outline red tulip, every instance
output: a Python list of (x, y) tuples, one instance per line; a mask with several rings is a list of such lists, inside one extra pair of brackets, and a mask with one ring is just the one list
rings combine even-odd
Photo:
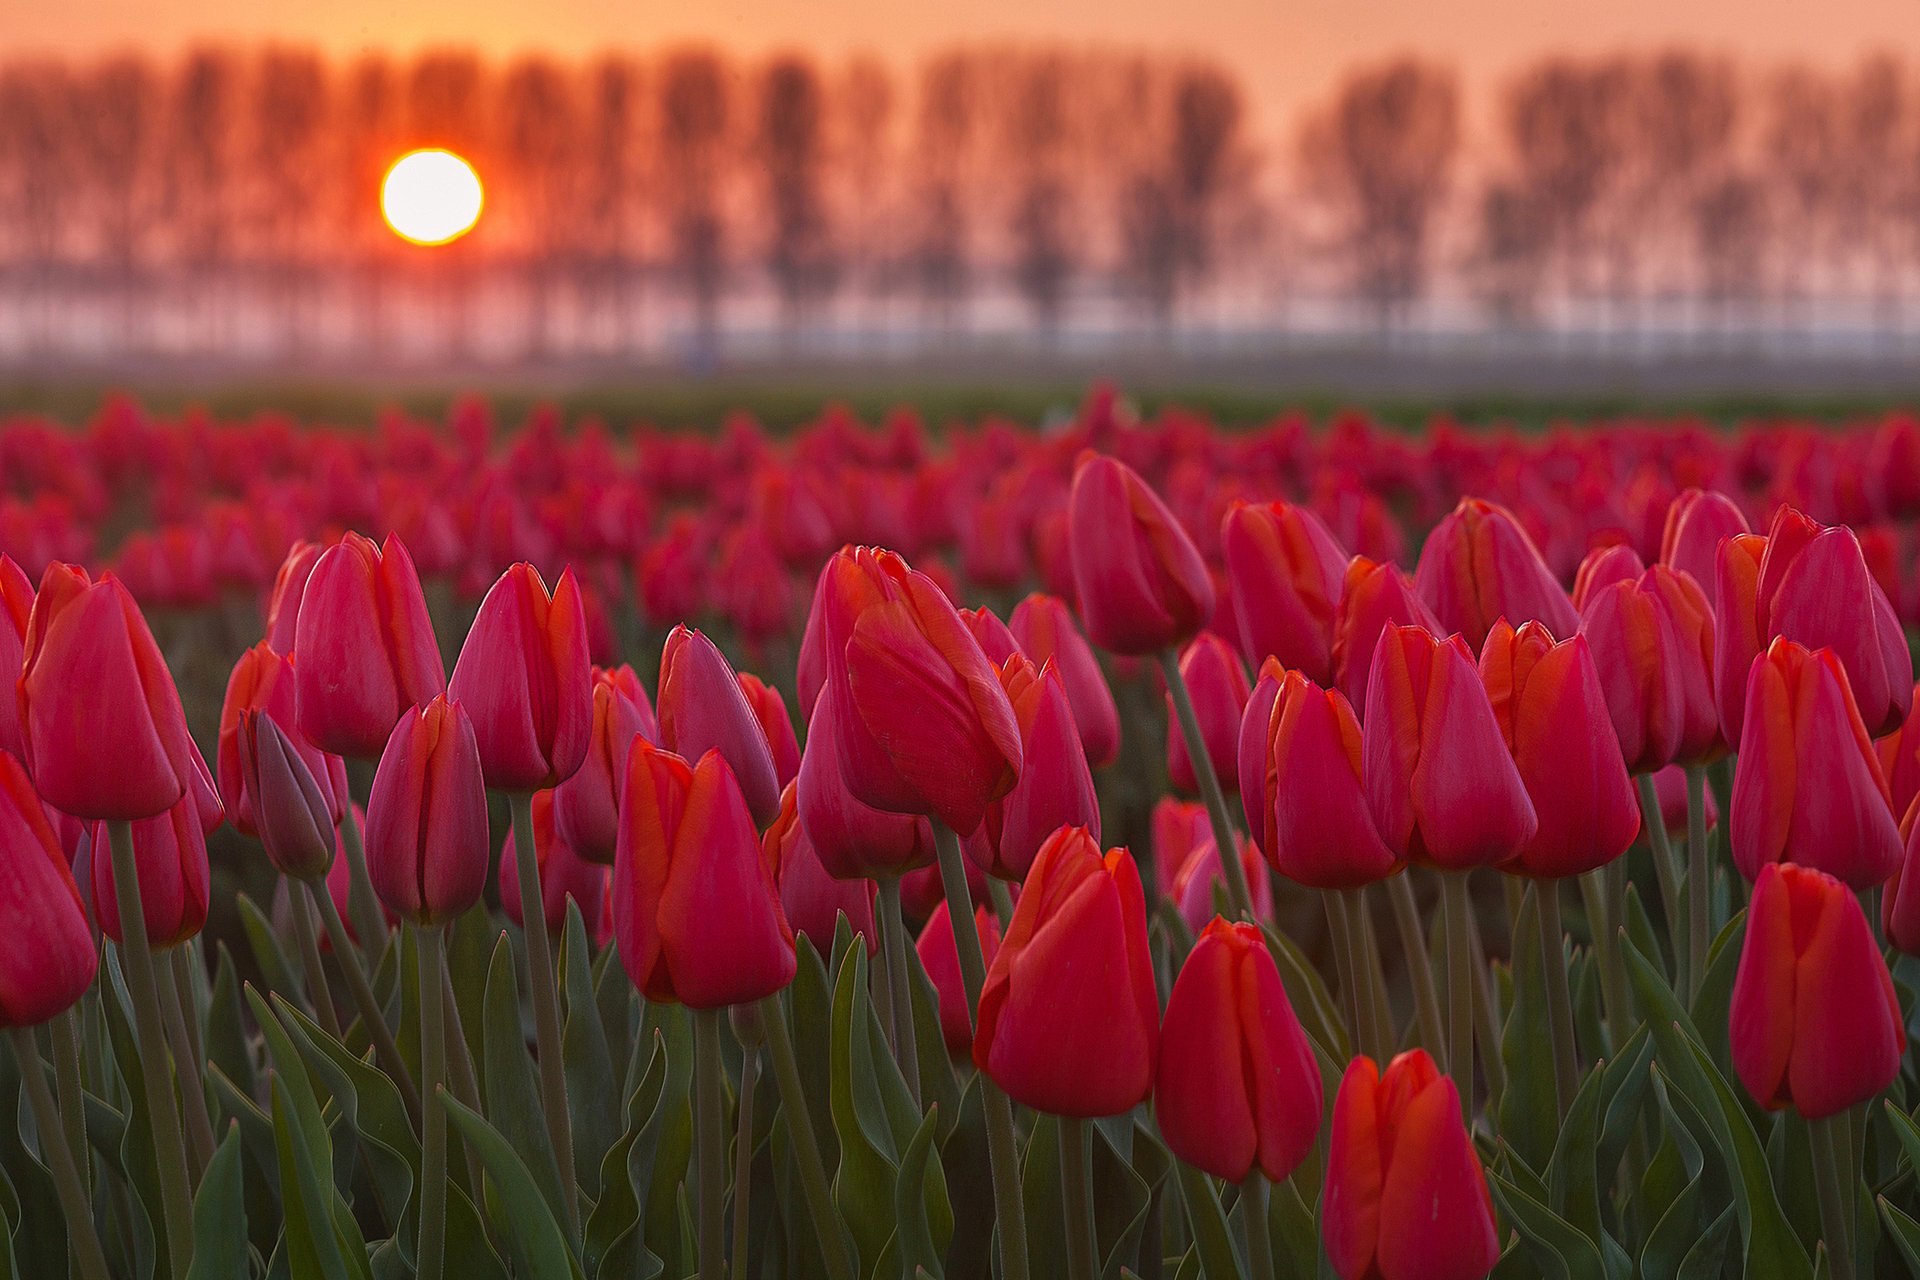
[(258, 833), (245, 780), (239, 744), (241, 718), (246, 711), (257, 710), (271, 718), (308, 772), (327, 794), (333, 825), (337, 826), (344, 813), (349, 788), (342, 758), (322, 751), (307, 741), (297, 728), (296, 678), (291, 658), (273, 650), (265, 641), (242, 654), (229, 677), (222, 708), (217, 751), (219, 793), (227, 814), (238, 831), (250, 836)]
[[(1188, 687), (1206, 751), (1217, 777), (1228, 790), (1238, 785), (1237, 755), (1239, 727), (1250, 693), (1246, 674), (1237, 654), (1227, 642), (1213, 632), (1203, 632), (1186, 647), (1180, 658), (1180, 669)], [(1191, 794), (1199, 790), (1185, 738), (1169, 694), (1167, 701), (1168, 736), (1166, 765), (1170, 781), (1178, 789)]]
[(1063, 827), (1037, 855), (982, 991), (973, 1050), (974, 1062), (1015, 1101), (1052, 1114), (1083, 1117), (1124, 1114), (1146, 1098), (1152, 1083), (1160, 1014), (1146, 936), (1144, 896), (1133, 861), (1123, 848), (1103, 854), (1086, 830)]
[(429, 700), (446, 689), (444, 669), (419, 581), (405, 547), (391, 535), (382, 548), (353, 532), (321, 555), (307, 578), (296, 621), (294, 650), (297, 655), (298, 727), (304, 737), (325, 752), (357, 758), (379, 756), (402, 713)]
[(551, 787), (578, 771), (585, 757), (592, 726), (591, 672), (580, 593), (571, 569), (562, 572), (550, 597), (536, 569), (524, 561), (509, 568), (487, 593), (465, 641), (448, 687), (449, 697), (463, 705), (472, 723), (489, 789), (527, 792)]
[(1445, 630), (1463, 632), (1469, 646), (1477, 650), (1494, 623), (1502, 616), (1516, 622), (1539, 619), (1556, 635), (1572, 635), (1580, 621), (1569, 598), (1546, 565), (1534, 543), (1510, 512), (1499, 505), (1467, 497), (1431, 532), (1422, 548), (1415, 574), (1416, 589)]
[[(1190, 931), (1198, 933), (1217, 912), (1217, 890), (1227, 884), (1216, 841), (1210, 835), (1193, 847), (1173, 876), (1168, 895)], [(1273, 907), (1271, 881), (1264, 871), (1258, 846), (1243, 837), (1237, 837), (1242, 873), (1248, 885), (1255, 918), (1264, 919), (1271, 917)]]
[(741, 787), (756, 823), (765, 826), (778, 814), (781, 785), (768, 737), (744, 686), (715, 644), (702, 633), (678, 625), (668, 636), (663, 651), (657, 710), (661, 746), (685, 759), (696, 759), (710, 749), (720, 751)]
[(1422, 1048), (1395, 1056), (1383, 1076), (1371, 1057), (1357, 1056), (1345, 1072), (1333, 1109), (1320, 1227), (1327, 1257), (1342, 1280), (1478, 1280), (1490, 1272), (1501, 1253), (1485, 1172), (1463, 1123), (1457, 1090)]
[(1008, 659), (1021, 652), (1020, 646), (1008, 628), (990, 608), (959, 609), (958, 613), (989, 662), (996, 667), (1004, 665)]
[(893, 877), (930, 864), (935, 856), (931, 827), (927, 818), (878, 810), (859, 800), (844, 783), (838, 741), (837, 712), (831, 699), (822, 699), (816, 703), (796, 784), (798, 813), (817, 855), (833, 877), (845, 879)]
[(797, 972), (794, 941), (744, 797), (721, 753), (710, 749), (695, 766), (639, 738), (630, 751), (621, 806), (621, 831), (613, 878), (613, 915), (620, 956), (634, 984), (648, 1000), (677, 1001), (699, 1010), (748, 1003), (783, 989)]
[(1234, 503), (1222, 523), (1221, 542), (1241, 651), (1247, 662), (1258, 667), (1269, 656), (1277, 657), (1285, 668), (1301, 670), (1310, 680), (1325, 685), (1333, 680), (1331, 644), (1335, 608), (1342, 593), (1348, 556), (1317, 516), (1303, 507), (1277, 502), (1258, 505)]
[(814, 848), (798, 813), (797, 784), (790, 783), (783, 792), (781, 812), (762, 838), (762, 851), (779, 891), (784, 912), (795, 935), (808, 938), (823, 956), (830, 954), (840, 915), (845, 914), (852, 930), (864, 938), (869, 957), (878, 950), (873, 906), (879, 886), (871, 879), (839, 879), (830, 875)]
[(20, 567), (4, 553), (0, 553), (0, 750), (19, 759), (25, 756), (25, 740), (18, 701), (13, 688), (21, 672), (29, 618), (35, 594), (31, 581)]
[(276, 573), (268, 605), (266, 643), (275, 653), (288, 654), (294, 651), (297, 638), (297, 619), (311, 573), (326, 548), (318, 542), (302, 540), (292, 544)]
[(1050, 661), (1039, 670), (1017, 653), (1000, 669), (1000, 677), (1013, 708), (1022, 738), (1023, 771), (1011, 792), (990, 804), (980, 828), (965, 842), (966, 851), (983, 870), (1004, 880), (1022, 880), (1043, 842), (1063, 825), (1086, 827), (1098, 841), (1100, 828), (1099, 803), (1063, 683)]
[(391, 912), (429, 927), (452, 920), (479, 901), (487, 880), (491, 850), (484, 777), (474, 730), (463, 705), (442, 695), (404, 714), (392, 731), (377, 768), (367, 808), (364, 842), (371, 884)]
[(740, 672), (737, 677), (740, 688), (767, 742), (777, 781), (783, 789), (797, 777), (800, 760), (800, 751), (796, 734), (783, 697), (776, 688), (765, 683), (752, 673)]
[(1755, 884), (1729, 1012), (1731, 1060), (1750, 1096), (1769, 1109), (1793, 1108), (1809, 1121), (1833, 1115), (1873, 1097), (1897, 1078), (1906, 1045), (1902, 1015), (1889, 972), (1853, 892), (1825, 872), (1788, 863), (1763, 867)]
[[(607, 867), (583, 859), (558, 832), (554, 792), (543, 791), (534, 793), (531, 803), (532, 827), (544, 919), (550, 936), (558, 937), (566, 922), (568, 900), (577, 903), (584, 922), (591, 931), (601, 917), (608, 876)], [(499, 860), (499, 890), (503, 911), (514, 924), (524, 927), (520, 896), (517, 859), (513, 832), (509, 829)]]
[(1230, 923), (1216, 916), (1204, 929), (1174, 983), (1163, 1018), (1155, 1090), (1155, 1119), (1171, 1153), (1188, 1164), (1231, 1182), (1243, 1182), (1255, 1168), (1271, 1180), (1284, 1180), (1309, 1152), (1319, 1129), (1322, 1101), (1319, 1067), (1258, 927), (1247, 923)]
[(1089, 643), (1081, 633), (1066, 602), (1057, 597), (1035, 593), (1026, 597), (1014, 608), (1007, 626), (1020, 651), (1036, 664), (1053, 663), (1064, 683), (1089, 765), (1096, 768), (1112, 763), (1119, 753), (1120, 726), (1114, 697)]
[(57, 563), (48, 566), (29, 618), (18, 685), (18, 703), (30, 771), (39, 795), (55, 808), (84, 819), (139, 819), (165, 814), (185, 796), (200, 765), (173, 680), (133, 599), (111, 574), (94, 583), (78, 567)]
[(1892, 811), (1898, 815), (1905, 815), (1920, 791), (1920, 714), (1911, 710), (1899, 728), (1876, 741), (1876, 748), (1889, 789)]
[(655, 733), (647, 705), (631, 696), (630, 689), (646, 696), (629, 666), (611, 672), (596, 668), (593, 675), (593, 709), (588, 751), (580, 769), (554, 789), (555, 831), (585, 861), (611, 866), (618, 830), (618, 788), (624, 776), (625, 756), (633, 739)]
[[(950, 915), (946, 901), (942, 900), (936, 905), (916, 941), (918, 957), (936, 992), (943, 1040), (949, 1053), (957, 1058), (970, 1055), (974, 1034)], [(977, 906), (975, 922), (986, 964), (991, 966), (1000, 948), (1002, 937), (999, 919), (985, 906)]]
[(1126, 465), (1112, 458), (1089, 454), (1081, 459), (1075, 472), (1069, 505), (1071, 551), (1077, 598), (1091, 640), (1105, 649), (1122, 655), (1149, 655), (1184, 643), (1197, 634), (1213, 614), (1215, 597), (1211, 578), (1193, 541), (1154, 491)]
[(1171, 895), (1175, 881), (1194, 849), (1213, 838), (1210, 819), (1204, 804), (1169, 795), (1156, 802), (1151, 813), (1152, 845), (1152, 861), (1158, 893), (1163, 897)]
[(1505, 862), (1517, 855), (1535, 835), (1539, 823), (1467, 647), (1459, 635), (1443, 641), (1420, 627), (1395, 627), (1382, 636), (1370, 678), (1362, 745), (1363, 779), (1375, 825), (1387, 847), (1404, 858), (1452, 871)]
[(324, 876), (335, 856), (340, 808), (347, 800), (344, 791), (336, 792), (323, 773), (318, 779), (309, 768), (299, 747), (265, 711), (253, 707), (242, 712), (237, 722), (235, 751), (256, 832), (274, 867), (285, 875), (308, 881)]
[(1375, 827), (1362, 782), (1363, 742), (1361, 728), (1347, 700), (1336, 690), (1322, 690), (1301, 672), (1284, 672), (1269, 659), (1243, 719), (1239, 749), (1241, 798), (1255, 842), (1277, 871), (1300, 884), (1323, 889), (1356, 888), (1400, 871), (1404, 861), (1385, 845)]
[(1356, 556), (1348, 566), (1343, 592), (1336, 610), (1331, 652), (1337, 686), (1351, 706), (1363, 708), (1367, 705), (1368, 681), (1379, 639), (1390, 626), (1419, 625), (1434, 633), (1442, 633), (1441, 625), (1413, 588), (1412, 580), (1394, 564)]
[(1836, 876), (1858, 890), (1883, 883), (1897, 868), (1902, 846), (1880, 762), (1863, 726), (1840, 660), (1830, 649), (1811, 652), (1790, 640), (1776, 639), (1751, 668), (1744, 714), (1743, 746), (1737, 761), (1731, 804), (1731, 850), (1736, 865), (1750, 881), (1769, 863), (1792, 862)]
[(84, 907), (63, 852), (22, 765), (10, 753), (0, 752), (0, 906), (9, 921), (7, 945), (0, 948), (0, 1027), (35, 1026), (75, 1005), (91, 984), (98, 962)]
[[(209, 911), (210, 872), (205, 832), (219, 824), (221, 808), (210, 779), (197, 774), (186, 794), (168, 811), (132, 822), (130, 828), (142, 908), (150, 948), (169, 948), (200, 933)], [(90, 859), (92, 897), (96, 916), (103, 932), (117, 943), (123, 941), (108, 829), (104, 822), (93, 827)]]
[[(1678, 834), (1683, 840), (1690, 820), (1687, 773), (1681, 766), (1673, 765), (1659, 771), (1653, 776), (1663, 824), (1670, 834)], [(1712, 788), (1705, 788), (1702, 793), (1703, 806), (1707, 828), (1711, 829), (1719, 824), (1720, 812)]]
[(1656, 564), (1634, 581), (1615, 582), (1587, 599), (1581, 629), (1587, 640), (1623, 758), (1630, 773), (1651, 773), (1672, 763), (1699, 764), (1721, 753), (1724, 747), (1713, 697), (1714, 617), (1693, 579)]
[(1766, 554), (1767, 538), (1749, 533), (1728, 538), (1720, 544), (1716, 560), (1714, 605), (1715, 619), (1714, 690), (1724, 741), (1735, 750), (1739, 748), (1748, 675), (1753, 661), (1764, 649), (1757, 599), (1760, 565)]
[(1637, 552), (1627, 544), (1614, 544), (1591, 550), (1577, 569), (1571, 598), (1577, 610), (1584, 612), (1588, 601), (1602, 589), (1616, 582), (1637, 580), (1644, 574), (1646, 567)]
[(1677, 495), (1669, 506), (1662, 535), (1659, 560), (1675, 571), (1690, 575), (1703, 592), (1710, 591), (1715, 581), (1719, 546), (1723, 540), (1751, 532), (1745, 514), (1732, 499), (1719, 491), (1689, 488)]
[(1586, 638), (1579, 635), (1557, 642), (1541, 622), (1527, 622), (1517, 631), (1502, 618), (1490, 633), (1478, 664), (1495, 716), (1535, 810), (1540, 825), (1505, 870), (1548, 879), (1580, 874), (1610, 862), (1626, 850), (1640, 830), (1640, 815), (1635, 791), (1624, 764)]

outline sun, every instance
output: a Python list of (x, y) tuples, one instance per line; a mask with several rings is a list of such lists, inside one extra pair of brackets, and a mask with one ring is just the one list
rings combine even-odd
[(384, 216), (396, 235), (419, 245), (441, 245), (461, 237), (475, 225), (483, 209), (484, 195), (480, 179), (470, 163), (451, 151), (436, 148), (415, 150), (399, 157), (388, 170), (382, 185), (381, 202)]

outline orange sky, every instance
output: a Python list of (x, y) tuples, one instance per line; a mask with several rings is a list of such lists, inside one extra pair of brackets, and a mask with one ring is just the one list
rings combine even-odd
[(637, 46), (705, 38), (754, 52), (796, 44), (830, 55), (865, 49), (904, 58), (931, 46), (971, 37), (1042, 37), (1156, 45), (1216, 54), (1238, 68), (1262, 106), (1276, 114), (1323, 90), (1347, 64), (1369, 57), (1415, 49), (1453, 59), (1473, 80), (1486, 79), (1547, 48), (1604, 49), (1682, 41), (1761, 59), (1807, 55), (1838, 64), (1876, 47), (1920, 56), (1920, 2), (1909, 0), (1172, 0), (556, 0), (0, 0), (0, 49), (87, 51), (135, 43), (168, 51), (201, 38), (314, 40), (337, 52), (373, 46), (399, 51), (457, 41), (501, 53), (531, 47), (568, 54), (612, 43)]

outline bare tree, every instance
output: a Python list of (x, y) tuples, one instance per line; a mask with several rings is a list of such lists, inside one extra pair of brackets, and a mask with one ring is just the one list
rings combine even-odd
[(76, 121), (79, 144), (77, 162), (87, 170), (84, 186), (94, 206), (90, 220), (99, 237), (98, 253), (106, 268), (108, 286), (114, 296), (118, 339), (125, 347), (138, 345), (139, 279), (158, 212), (152, 200), (152, 153), (157, 134), (158, 81), (149, 62), (134, 55), (116, 55), (92, 68), (77, 87), (80, 102)]
[(759, 99), (758, 152), (764, 180), (768, 270), (781, 299), (784, 326), (790, 340), (800, 328), (808, 309), (831, 290), (834, 279), (833, 253), (823, 194), (825, 154), (823, 93), (819, 73), (812, 62), (797, 56), (778, 57), (763, 70)]
[(175, 236), (174, 254), (192, 287), (180, 291), (197, 306), (199, 325), (215, 345), (227, 345), (232, 313), (225, 299), (240, 218), (238, 170), (238, 125), (241, 78), (235, 55), (225, 48), (207, 47), (190, 52), (174, 83), (172, 119), (167, 133), (168, 193)]
[(717, 335), (719, 302), (725, 258), (721, 189), (725, 151), (730, 131), (729, 86), (720, 58), (710, 51), (696, 50), (671, 55), (661, 73), (661, 156), (674, 256), (695, 312), (697, 333), (703, 352), (710, 352)]
[(280, 307), (288, 341), (297, 341), (315, 249), (316, 213), (326, 176), (320, 163), (324, 128), (331, 114), (326, 66), (313, 50), (268, 49), (253, 68), (252, 97), (246, 123), (247, 175), (254, 185), (248, 257), (271, 284), (270, 289)]
[(581, 224), (581, 292), (590, 312), (611, 312), (616, 332), (615, 344), (621, 351), (630, 350), (636, 339), (636, 311), (642, 249), (639, 233), (639, 195), (643, 177), (643, 150), (648, 140), (643, 134), (642, 71), (634, 61), (617, 53), (598, 58), (588, 75), (582, 145), (582, 193), (577, 213)]
[(580, 129), (570, 78), (549, 58), (528, 55), (509, 68), (500, 89), (501, 158), (514, 177), (511, 210), (502, 238), (510, 238), (517, 250), (519, 273), (527, 302), (525, 344), (528, 354), (545, 357), (551, 350), (556, 286), (570, 275), (577, 244), (579, 187), (576, 155)]
[(1553, 56), (1521, 74), (1506, 96), (1505, 125), (1516, 171), (1511, 190), (1482, 203), (1482, 212), (1511, 231), (1519, 225), (1513, 217), (1521, 212), (1511, 196), (1523, 195), (1526, 208), (1522, 221), (1551, 258), (1562, 294), (1575, 299), (1589, 288), (1594, 267), (1596, 211), (1618, 177), (1626, 146), (1624, 78), (1617, 64)]
[(975, 61), (961, 52), (941, 56), (925, 64), (920, 73), (917, 136), (915, 146), (918, 213), (913, 255), (923, 299), (941, 323), (953, 324), (968, 292), (971, 231), (968, 195), (963, 189), (968, 157), (974, 140), (978, 92)]

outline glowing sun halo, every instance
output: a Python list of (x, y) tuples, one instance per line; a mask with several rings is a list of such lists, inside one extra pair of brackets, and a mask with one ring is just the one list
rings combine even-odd
[(384, 216), (396, 235), (420, 245), (440, 245), (456, 239), (472, 228), (482, 212), (484, 197), (478, 174), (465, 159), (445, 149), (421, 149), (404, 154), (390, 167), (383, 182), (381, 199)]

